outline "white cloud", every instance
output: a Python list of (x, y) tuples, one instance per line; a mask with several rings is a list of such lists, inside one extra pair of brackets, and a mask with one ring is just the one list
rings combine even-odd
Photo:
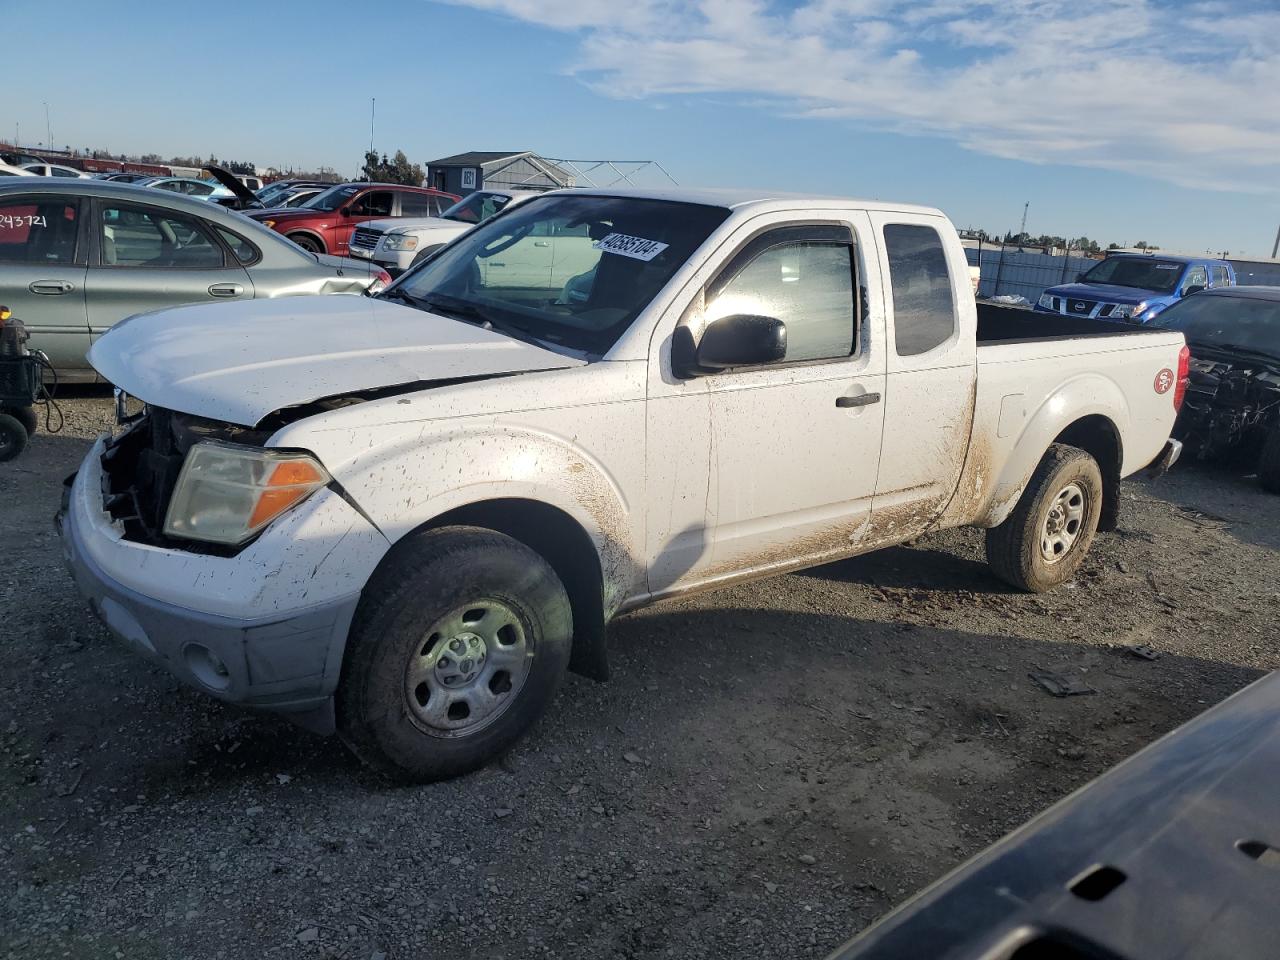
[(578, 36), (578, 60), (564, 66), (605, 96), (637, 99), (709, 93), (737, 95), (789, 115), (844, 119), (890, 130), (946, 137), (978, 152), (1037, 163), (1062, 163), (1135, 172), (1197, 188), (1269, 192), (1280, 189), (1280, 85), (1280, 11), (1268, 0), (1194, 3), (1176, 8), (1161, 0), (1117, 0), (1089, 7), (1074, 0), (916, 0), (806, 0), (786, 8), (756, 0), (449, 0)]

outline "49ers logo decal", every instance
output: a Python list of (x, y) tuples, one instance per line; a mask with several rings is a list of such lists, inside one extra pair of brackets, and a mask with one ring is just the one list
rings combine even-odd
[(1160, 395), (1166, 394), (1174, 385), (1175, 381), (1175, 374), (1171, 369), (1165, 368), (1160, 371), (1156, 376), (1154, 382), (1154, 388), (1156, 393)]

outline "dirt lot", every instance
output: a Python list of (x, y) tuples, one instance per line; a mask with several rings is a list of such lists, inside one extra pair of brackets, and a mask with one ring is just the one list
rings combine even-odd
[[(1079, 579), (1050, 596), (1013, 595), (985, 572), (977, 532), (954, 531), (880, 554), (654, 608), (622, 619), (612, 628), (615, 680), (606, 686), (571, 677), (550, 716), (501, 764), (459, 781), (417, 789), (389, 788), (368, 774), (335, 741), (318, 739), (274, 718), (243, 714), (185, 689), (114, 643), (84, 609), (64, 569), (50, 522), (66, 475), (110, 413), (107, 399), (87, 394), (67, 403), (69, 428), (0, 470), (0, 631), (0, 957), (260, 958), (267, 957), (820, 957), (889, 908), (1060, 797), (1280, 662), (1280, 501), (1232, 472), (1185, 465), (1164, 481), (1127, 483), (1121, 532), (1101, 538)], [(1085, 681), (1097, 694), (1055, 700), (1027, 677), (1044, 668)], [(1152, 662), (1123, 651), (1145, 643), (1162, 654)]]

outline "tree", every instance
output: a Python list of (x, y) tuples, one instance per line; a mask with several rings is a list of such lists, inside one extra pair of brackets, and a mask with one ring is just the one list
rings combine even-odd
[(420, 164), (411, 164), (403, 150), (397, 150), (393, 158), (389, 161), (385, 153), (380, 158), (375, 151), (366, 151), (361, 173), (366, 181), (393, 183), (420, 187), (426, 176)]

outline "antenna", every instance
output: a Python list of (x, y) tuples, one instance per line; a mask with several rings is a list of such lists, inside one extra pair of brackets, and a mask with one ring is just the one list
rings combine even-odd
[(370, 142), (369, 153), (374, 154), (375, 131), (376, 115), (376, 98), (371, 98), (371, 119)]
[(43, 101), (46, 117), (46, 131), (47, 137), (46, 142), (49, 149), (53, 149), (53, 142), (51, 132), (51, 130), (48, 101)]

